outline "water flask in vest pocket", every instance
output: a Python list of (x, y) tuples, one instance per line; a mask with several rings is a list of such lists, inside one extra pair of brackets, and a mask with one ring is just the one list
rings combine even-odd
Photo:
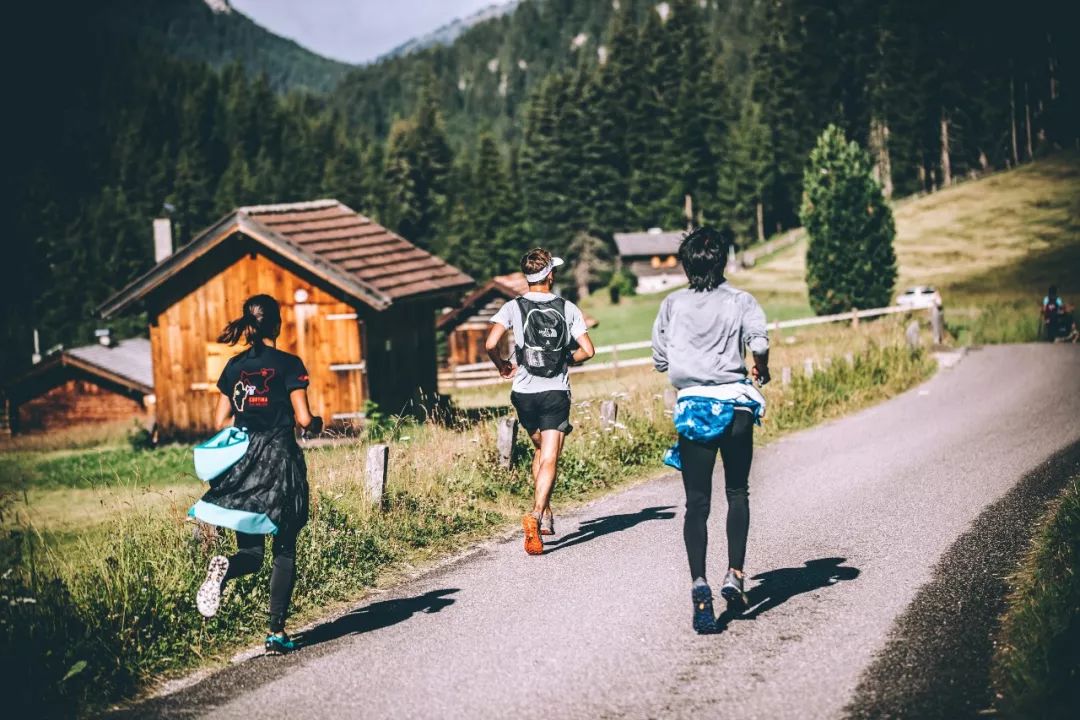
[(229, 427), (221, 431), (208, 440), (194, 447), (194, 457), (195, 471), (198, 478), (203, 481), (208, 482), (220, 476), (245, 455), (249, 444), (249, 436), (245, 430), (234, 427)]
[(545, 365), (545, 356), (543, 350), (535, 348), (527, 347), (523, 349), (524, 363), (528, 368), (543, 368)]

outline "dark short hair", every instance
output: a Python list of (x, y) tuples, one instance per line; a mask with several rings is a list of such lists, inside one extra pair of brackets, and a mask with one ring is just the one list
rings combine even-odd
[(527, 275), (534, 274), (543, 271), (551, 260), (552, 256), (550, 252), (541, 248), (533, 248), (524, 255), (521, 260), (520, 267), (522, 272)]
[(713, 290), (725, 281), (724, 271), (730, 249), (733, 243), (731, 232), (725, 229), (718, 230), (707, 226), (693, 230), (681, 242), (678, 253), (679, 259), (689, 280), (689, 285), (692, 290), (703, 291)]

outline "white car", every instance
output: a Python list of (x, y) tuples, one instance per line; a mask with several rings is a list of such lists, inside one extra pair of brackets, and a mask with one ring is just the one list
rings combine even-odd
[(928, 308), (934, 306), (942, 307), (942, 299), (940, 294), (934, 287), (928, 286), (916, 286), (907, 289), (897, 297), (895, 303), (897, 306), (913, 308)]

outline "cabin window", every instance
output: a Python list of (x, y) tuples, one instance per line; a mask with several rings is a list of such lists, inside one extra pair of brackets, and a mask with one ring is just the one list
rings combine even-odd
[(663, 264), (664, 267), (668, 268), (672, 268), (676, 267), (678, 261), (677, 260), (676, 256), (672, 255), (666, 258)]
[(661, 268), (661, 258), (658, 256), (653, 256), (650, 261), (651, 267), (656, 268)]

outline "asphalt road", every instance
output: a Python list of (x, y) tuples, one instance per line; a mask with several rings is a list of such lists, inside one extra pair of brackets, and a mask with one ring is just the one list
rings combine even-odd
[[(994, 546), (996, 508), (1026, 503), (1028, 484), (1036, 488), (1029, 502), (1044, 502), (1054, 488), (1031, 480), (1051, 457), (1080, 442), (1080, 346), (1035, 345), (974, 349), (955, 367), (888, 403), (780, 441), (757, 453), (751, 478), (751, 528), (748, 557), (753, 607), (713, 636), (697, 636), (690, 627), (689, 580), (681, 534), (682, 491), (678, 476), (664, 477), (591, 504), (572, 516), (558, 518), (561, 537), (543, 557), (527, 557), (518, 537), (488, 544), (459, 561), (410, 582), (309, 633), (305, 649), (287, 658), (256, 658), (233, 666), (191, 687), (131, 709), (136, 716), (247, 718), (648, 718), (659, 717), (812, 718), (874, 715), (875, 699), (889, 694), (890, 679), (904, 683), (903, 669), (890, 670), (889, 660), (910, 633), (934, 632), (936, 615), (954, 603), (943, 587), (989, 571), (978, 562), (965, 562), (965, 539), (974, 535)], [(725, 570), (723, 493), (714, 496), (709, 567), (715, 583)], [(1031, 519), (1022, 514), (1003, 525), (1015, 529)], [(1015, 545), (1008, 545), (993, 561), (1013, 556)], [(905, 716), (902, 698), (887, 714)]]

